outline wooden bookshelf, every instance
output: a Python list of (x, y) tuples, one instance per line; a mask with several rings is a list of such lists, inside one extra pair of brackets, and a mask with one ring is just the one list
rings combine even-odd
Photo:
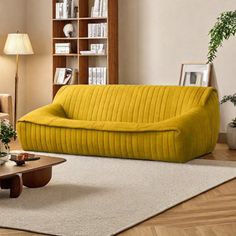
[[(52, 54), (53, 60), (53, 74), (52, 78), (53, 96), (54, 97), (58, 91), (63, 85), (54, 84), (54, 77), (56, 68), (72, 68), (78, 70), (78, 84), (88, 84), (88, 68), (91, 66), (100, 66), (107, 67), (107, 84), (118, 84), (118, 0), (108, 0), (108, 17), (90, 17), (91, 7), (91, 0), (77, 0), (79, 15), (77, 18), (61, 19), (56, 19), (56, 4), (57, 0), (52, 0), (53, 7), (52, 8), (52, 38), (53, 50)], [(88, 23), (103, 23), (107, 22), (108, 28), (107, 37), (88, 37)], [(104, 54), (81, 55), (79, 51), (89, 50), (90, 43), (106, 43), (107, 47), (105, 56)], [(70, 54), (55, 54), (55, 43), (67, 43), (70, 42), (72, 46), (72, 50)], [(63, 32), (63, 28), (67, 23), (72, 23), (76, 31), (74, 36), (67, 39)]]

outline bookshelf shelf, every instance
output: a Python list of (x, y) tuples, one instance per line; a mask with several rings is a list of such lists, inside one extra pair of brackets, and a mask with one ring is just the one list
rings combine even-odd
[(95, 54), (85, 55), (79, 54), (80, 57), (107, 57), (107, 55), (105, 54)]
[(67, 41), (74, 40), (78, 40), (78, 38), (76, 37), (67, 38), (65, 37), (54, 37), (53, 40), (69, 40)]
[(108, 18), (106, 17), (82, 17), (78, 19), (81, 21), (95, 21), (93, 20), (98, 21), (100, 20), (105, 21), (103, 20), (107, 21)]
[[(95, 0), (74, 0), (75, 5), (77, 13), (72, 15), (76, 17), (57, 19), (58, 13), (56, 9), (56, 3), (65, 3), (64, 0), (52, 0), (52, 38), (53, 50), (52, 54), (53, 64), (53, 73), (52, 80), (53, 98), (59, 89), (65, 85), (59, 84), (54, 84), (54, 78), (57, 68), (70, 68), (77, 71), (75, 79), (77, 77), (76, 83), (81, 84), (89, 84), (89, 68), (106, 68), (106, 76), (107, 84), (118, 84), (118, 0), (107, 0), (107, 12), (107, 17), (90, 17), (91, 10), (95, 3)], [(101, 24), (102, 31), (107, 27), (107, 37), (89, 37), (88, 30), (90, 24)], [(91, 50), (92, 46), (91, 44), (103, 45), (106, 52), (106, 54), (96, 54), (84, 55), (80, 54), (80, 51), (86, 51)], [(57, 43), (70, 44), (72, 53), (68, 54), (55, 54), (55, 44)], [(72, 24), (74, 29), (73, 37), (69, 38), (66, 37), (63, 31), (66, 24)], [(106, 0), (97, 0), (100, 1), (106, 1)]]
[(60, 19), (59, 19), (53, 18), (53, 21), (77, 21), (80, 19), (76, 18), (72, 18)]
[(68, 57), (66, 56), (71, 57), (76, 57), (79, 55), (75, 53), (71, 53), (69, 54), (53, 54), (54, 57), (59, 57), (57, 56), (62, 57)]
[(106, 40), (109, 38), (105, 37), (79, 37), (80, 40)]

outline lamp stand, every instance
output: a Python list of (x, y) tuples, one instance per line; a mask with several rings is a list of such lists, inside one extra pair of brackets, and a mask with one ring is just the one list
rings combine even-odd
[(18, 108), (17, 110), (18, 106), (17, 108), (18, 98), (18, 82), (19, 78), (18, 76), (19, 60), (19, 55), (16, 55), (16, 67), (15, 82), (15, 102), (14, 106), (15, 104), (14, 109), (14, 128), (16, 128), (17, 114)]

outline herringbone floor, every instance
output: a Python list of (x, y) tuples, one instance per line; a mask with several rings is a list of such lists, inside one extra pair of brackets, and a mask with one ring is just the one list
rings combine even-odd
[[(120, 236), (232, 236), (236, 235), (236, 179), (198, 196), (169, 210), (150, 219), (118, 235)], [(218, 144), (213, 154), (208, 155), (204, 157), (205, 159), (226, 160), (236, 161), (236, 151), (232, 151), (228, 150), (227, 146), (223, 144)], [(37, 234), (23, 232), (4, 229), (0, 229), (0, 236), (36, 236)], [(20, 148), (16, 143), (13, 148)]]

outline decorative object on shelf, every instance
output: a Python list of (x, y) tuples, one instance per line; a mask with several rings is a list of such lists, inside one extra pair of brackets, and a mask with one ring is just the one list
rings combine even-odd
[[(228, 124), (227, 129), (227, 141), (230, 149), (236, 149), (236, 117)], [(224, 96), (221, 101), (221, 104), (223, 104), (227, 102), (231, 102), (235, 107), (236, 105), (236, 93), (232, 95), (230, 95)]]
[(71, 84), (77, 84), (78, 82), (78, 73), (76, 69), (68, 68), (56, 68), (56, 70), (54, 78), (54, 84), (62, 85)]
[(14, 124), (16, 125), (17, 116), (18, 100), (18, 85), (19, 77), (18, 73), (19, 63), (19, 56), (22, 55), (30, 55), (34, 54), (33, 50), (28, 34), (19, 33), (19, 31), (16, 32), (18, 33), (14, 33), (8, 34), (4, 49), (4, 53), (7, 55), (15, 55), (16, 57), (16, 64), (15, 83), (15, 95), (14, 114)]
[(66, 37), (68, 38), (72, 37), (74, 29), (73, 25), (70, 23), (71, 24), (66, 24), (63, 29), (63, 31)]
[(9, 159), (10, 148), (9, 144), (12, 140), (13, 139), (15, 140), (17, 135), (15, 130), (14, 130), (12, 126), (8, 120), (1, 120), (0, 123), (0, 165), (1, 165), (8, 161)]
[(182, 64), (181, 69), (181, 73), (179, 85), (182, 86), (201, 86), (205, 87), (209, 86), (210, 82), (211, 68), (211, 64), (203, 64), (205, 63), (199, 64), (192, 64), (188, 63), (186, 64)]
[(55, 53), (58, 54), (67, 54), (71, 53), (71, 43), (55, 43)]
[[(234, 11), (229, 11), (221, 13), (212, 29), (209, 31), (210, 39), (207, 58), (207, 63), (212, 63), (216, 57), (218, 50), (219, 47), (222, 47), (224, 40), (228, 40), (231, 36), (235, 36), (236, 34), (236, 10)], [(234, 118), (227, 126), (227, 142), (229, 146), (230, 149), (236, 149), (236, 118)], [(221, 104), (222, 104), (229, 101), (233, 103), (235, 107), (236, 105), (236, 93), (228, 96), (224, 96), (221, 102)]]

